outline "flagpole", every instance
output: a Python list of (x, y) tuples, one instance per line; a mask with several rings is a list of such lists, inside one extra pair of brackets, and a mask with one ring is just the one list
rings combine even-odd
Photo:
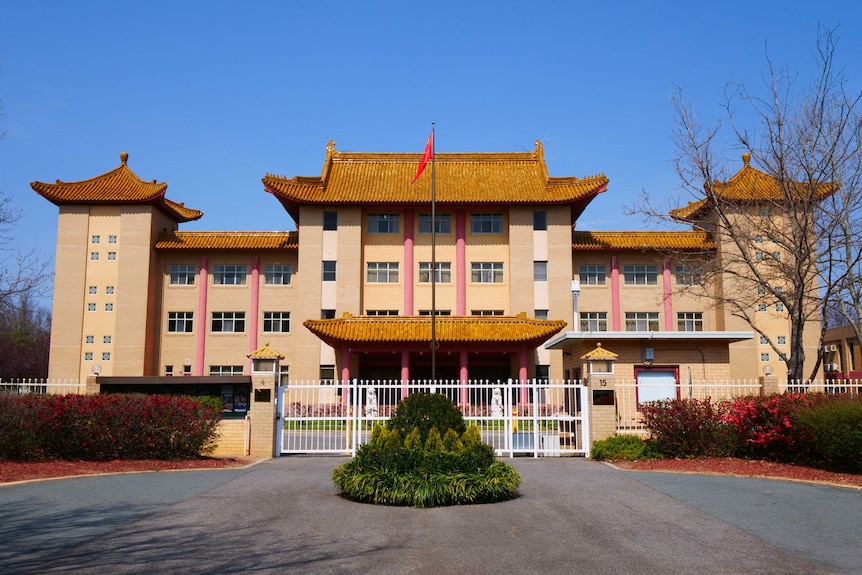
[(435, 165), (436, 157), (435, 148), (436, 144), (435, 139), (435, 123), (432, 121), (431, 140), (431, 248), (431, 286), (432, 290), (431, 297), (432, 301), (431, 310), (431, 371), (433, 392), (436, 392), (436, 353), (437, 349), (436, 330), (436, 206), (435, 183)]

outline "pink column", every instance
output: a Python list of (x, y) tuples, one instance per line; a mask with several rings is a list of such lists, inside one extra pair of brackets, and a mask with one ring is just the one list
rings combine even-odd
[(620, 331), (621, 321), (619, 283), (619, 264), (617, 256), (612, 256), (611, 261), (611, 277), (612, 321), (612, 331)]
[(258, 338), (259, 306), (260, 284), (259, 278), (260, 264), (259, 256), (254, 256), (252, 260), (251, 283), (251, 299), (249, 325), (249, 352), (255, 352), (258, 348)]
[(527, 348), (521, 348), (519, 352), (519, 378), (520, 382), (519, 399), (519, 405), (525, 405), (529, 404), (529, 394), (527, 385), (526, 385), (528, 377), (527, 372), (527, 355), (528, 351)]
[(403, 398), (407, 397), (409, 393), (410, 363), (410, 353), (406, 350), (402, 350), (401, 355), (401, 397)]
[(663, 290), (664, 312), (664, 327), (665, 331), (673, 331), (673, 316), (672, 297), (671, 274), (670, 261), (666, 259), (663, 262)]
[(461, 316), (466, 315), (466, 286), (467, 282), (466, 277), (466, 213), (462, 210), (456, 212), (456, 315)]
[(342, 405), (347, 405), (349, 402), (350, 367), (350, 351), (348, 347), (344, 346), (341, 350), (341, 369), (342, 399)]
[(403, 315), (409, 316), (414, 314), (414, 240), (414, 212), (407, 209), (404, 213), (404, 277), (403, 305), (404, 303)]
[(208, 274), (208, 260), (207, 256), (202, 256), (200, 261), (199, 284), (198, 319), (198, 325), (196, 347), (196, 357), (194, 371), (195, 375), (202, 376), (204, 372), (207, 326), (206, 314), (207, 310)]
[(460, 352), (459, 363), (460, 361), (460, 375), (459, 373), (460, 384), (459, 405), (465, 406), (470, 404), (468, 386), (468, 351), (463, 348)]

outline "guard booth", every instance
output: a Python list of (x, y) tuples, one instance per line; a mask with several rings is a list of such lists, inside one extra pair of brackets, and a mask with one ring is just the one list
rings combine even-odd
[(590, 407), (590, 443), (612, 436), (616, 431), (616, 417), (617, 413), (615, 391), (615, 364), (619, 354), (603, 348), (600, 341), (595, 348), (579, 358), (584, 362), (583, 369), (589, 391)]
[(268, 341), (263, 347), (247, 355), (252, 363), (252, 384), (253, 390), (251, 407), (248, 418), (249, 422), (249, 456), (270, 457), (277, 455), (275, 438), (278, 422), (276, 408), (276, 390), (279, 374), (280, 361), (284, 359), (283, 355), (269, 347)]

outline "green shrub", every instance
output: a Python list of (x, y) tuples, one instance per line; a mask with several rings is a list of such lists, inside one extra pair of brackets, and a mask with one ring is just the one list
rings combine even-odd
[(652, 443), (657, 451), (667, 457), (692, 458), (702, 456), (726, 456), (732, 454), (736, 445), (736, 435), (734, 427), (726, 423), (724, 419), (725, 408), (723, 404), (713, 403), (709, 397), (703, 400), (689, 399), (665, 400), (645, 403), (640, 407), (644, 423), (650, 434)]
[(442, 394), (417, 393), (406, 396), (398, 405), (394, 415), (387, 424), (387, 428), (398, 430), (403, 438), (415, 428), (418, 428), (421, 440), (425, 442), (431, 429), (435, 427), (443, 434), (449, 429), (453, 429), (460, 436), (466, 429), (466, 424), (460, 411), (454, 403)]
[(10, 460), (29, 459), (38, 458), (41, 454), (38, 437), (35, 396), (31, 395), (17, 396), (0, 395), (0, 459)]
[(814, 463), (846, 471), (857, 472), (862, 471), (862, 400), (858, 397), (832, 397), (828, 400), (799, 410), (794, 414), (793, 423), (796, 427), (795, 435), (797, 442), (808, 448)]
[(626, 460), (630, 461), (654, 458), (656, 457), (655, 449), (650, 441), (647, 441), (635, 435), (615, 435), (603, 440), (594, 442), (591, 449), (591, 457), (596, 460)]

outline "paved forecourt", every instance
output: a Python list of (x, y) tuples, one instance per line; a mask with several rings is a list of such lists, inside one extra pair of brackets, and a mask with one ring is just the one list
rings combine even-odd
[[(510, 459), (525, 479), (518, 498), (500, 504), (429, 509), (397, 508), (354, 503), (340, 498), (329, 474), (345, 458), (296, 456), (270, 460), (247, 469), (198, 472), (171, 472), (84, 478), (0, 487), (0, 571), (4, 573), (376, 573), (557, 573), (680, 574), (703, 573), (742, 574), (810, 574), (843, 572), (819, 558), (816, 566), (799, 551), (785, 551), (780, 541), (771, 543), (661, 492), (638, 479), (637, 474), (618, 471), (598, 462), (574, 458)], [(672, 475), (685, 484), (690, 476)]]

